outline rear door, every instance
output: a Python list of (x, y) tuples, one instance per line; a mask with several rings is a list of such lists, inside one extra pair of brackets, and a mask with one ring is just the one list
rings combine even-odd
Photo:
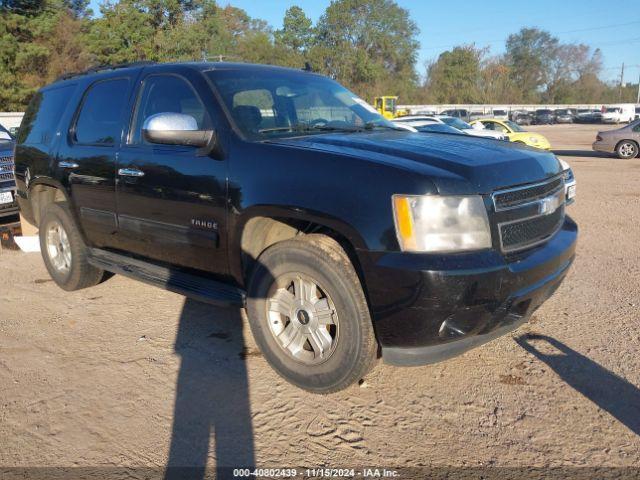
[(60, 144), (57, 165), (60, 177), (67, 176), (74, 207), (87, 238), (92, 245), (102, 247), (116, 247), (116, 235), (117, 230), (115, 185), (116, 177), (116, 160), (127, 118), (127, 113), (135, 75), (122, 72), (112, 76), (98, 79), (90, 84), (85, 90), (70, 124), (66, 137)]
[(199, 156), (197, 147), (151, 144), (142, 137), (142, 127), (146, 118), (159, 113), (178, 113), (190, 115), (197, 121), (199, 129), (210, 129), (216, 126), (216, 119), (211, 107), (215, 100), (207, 83), (200, 73), (186, 68), (163, 72), (155, 69), (142, 76), (136, 97), (136, 102), (127, 142), (123, 146), (119, 155), (117, 189), (119, 236), (124, 249), (142, 256), (176, 265), (222, 274), (227, 273), (226, 239), (221, 233), (226, 231), (226, 161), (210, 156)]

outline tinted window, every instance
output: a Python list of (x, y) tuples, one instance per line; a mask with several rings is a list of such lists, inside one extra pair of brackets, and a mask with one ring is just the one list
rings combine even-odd
[(148, 117), (160, 113), (179, 113), (193, 116), (201, 130), (210, 128), (210, 123), (204, 106), (189, 83), (185, 80), (175, 75), (155, 75), (147, 78), (144, 82), (137, 104), (133, 132), (130, 139), (130, 143), (147, 143), (142, 138), (141, 132), (145, 121)]
[(112, 145), (117, 142), (121, 134), (123, 113), (127, 103), (128, 83), (127, 78), (101, 81), (91, 86), (84, 98), (76, 123), (74, 135), (74, 140), (81, 144), (91, 144)]
[(29, 105), (22, 121), (18, 137), (19, 143), (48, 145), (52, 140), (61, 117), (72, 93), (76, 85), (68, 85), (59, 88), (43, 91), (36, 93)]

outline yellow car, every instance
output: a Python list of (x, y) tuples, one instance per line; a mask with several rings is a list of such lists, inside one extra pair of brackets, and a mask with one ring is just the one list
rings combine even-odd
[(551, 146), (548, 140), (542, 135), (538, 133), (526, 131), (519, 125), (509, 120), (490, 119), (481, 119), (471, 122), (472, 126), (479, 123), (486, 129), (503, 133), (513, 142), (525, 144), (529, 146), (546, 150), (550, 150)]

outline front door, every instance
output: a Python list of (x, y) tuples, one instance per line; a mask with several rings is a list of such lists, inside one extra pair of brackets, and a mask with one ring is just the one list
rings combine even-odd
[(144, 76), (139, 90), (127, 142), (121, 148), (118, 159), (117, 193), (118, 229), (119, 242), (125, 250), (151, 259), (219, 274), (227, 273), (226, 238), (222, 234), (226, 229), (226, 162), (209, 156), (200, 156), (196, 147), (150, 144), (142, 136), (142, 127), (146, 118), (159, 113), (180, 113), (190, 115), (197, 121), (199, 129), (213, 128), (212, 116), (194, 87), (208, 88), (204, 80), (195, 73), (185, 71), (183, 75), (164, 73), (152, 73)]

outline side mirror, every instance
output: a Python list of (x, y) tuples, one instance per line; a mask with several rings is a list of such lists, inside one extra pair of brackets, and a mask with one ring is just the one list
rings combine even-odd
[(170, 145), (182, 145), (200, 147), (206, 147), (210, 146), (214, 140), (214, 130), (199, 130), (195, 118), (189, 115), (177, 113), (158, 113), (147, 118), (144, 122), (142, 130), (143, 139), (151, 143)]

